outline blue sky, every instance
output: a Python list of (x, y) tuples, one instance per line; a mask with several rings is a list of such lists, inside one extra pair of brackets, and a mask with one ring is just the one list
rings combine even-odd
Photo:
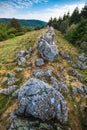
[(0, 0), (0, 18), (13, 18), (13, 17), (21, 19), (37, 19), (47, 21), (51, 18), (49, 17), (57, 17), (61, 16), (62, 17), (65, 12), (66, 14), (69, 10), (70, 14), (71, 14), (76, 7), (78, 6), (80, 10), (84, 7), (84, 5), (87, 1), (87, 0)]

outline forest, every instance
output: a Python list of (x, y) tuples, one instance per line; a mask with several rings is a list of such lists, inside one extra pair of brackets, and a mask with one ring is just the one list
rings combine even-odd
[(67, 40), (73, 44), (73, 45), (78, 46), (86, 52), (87, 50), (87, 2), (84, 7), (85, 8), (82, 8), (81, 12), (78, 7), (76, 7), (71, 16), (69, 12), (66, 14), (64, 14), (63, 18), (61, 17), (58, 18), (60, 19), (55, 18), (53, 19), (51, 18), (48, 23), (49, 26), (52, 26), (56, 29), (62, 32)]

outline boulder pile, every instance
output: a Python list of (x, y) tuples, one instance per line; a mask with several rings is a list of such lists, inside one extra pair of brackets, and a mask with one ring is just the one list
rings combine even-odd
[(58, 59), (58, 56), (59, 50), (58, 50), (56, 45), (54, 41), (54, 30), (51, 26), (48, 30), (48, 32), (42, 35), (40, 38), (38, 42), (38, 46), (39, 52), (41, 55), (43, 59), (53, 62), (54, 60)]
[[(63, 130), (61, 126), (58, 124), (65, 124), (68, 119), (68, 110), (67, 103), (62, 94), (68, 92), (67, 86), (62, 82), (59, 83), (55, 77), (53, 77), (53, 69), (50, 68), (46, 70), (41, 69), (33, 70), (33, 72), (32, 72), (34, 77), (29, 79), (21, 88), (15, 91), (15, 93), (13, 93), (13, 96), (18, 95), (18, 108), (12, 113), (11, 118), (11, 123), (8, 129), (9, 130), (16, 130), (14, 129), (21, 130), (60, 130), (58, 129)], [(41, 56), (41, 58), (36, 59), (34, 63), (35, 63), (36, 67), (39, 67), (44, 65), (45, 64), (45, 60), (52, 62), (59, 58), (58, 57), (59, 50), (58, 50), (56, 45), (54, 41), (54, 30), (51, 26), (48, 30), (48, 32), (41, 36), (38, 42), (38, 49)], [(27, 51), (20, 51), (16, 56), (17, 61), (18, 65), (22, 65), (23, 63), (25, 64), (27, 60), (30, 56), (30, 53)], [(50, 82), (50, 83), (47, 82), (48, 78)], [(57, 124), (55, 121), (56, 118)]]

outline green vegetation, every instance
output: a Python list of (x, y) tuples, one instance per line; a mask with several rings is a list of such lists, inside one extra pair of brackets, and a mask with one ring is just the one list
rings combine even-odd
[(29, 23), (29, 20), (18, 20), (14, 18), (12, 19), (0, 19), (0, 41), (2, 41), (10, 38), (14, 38), (15, 36), (19, 36), (25, 34), (27, 32), (31, 31), (35, 29), (36, 30), (38, 30), (44, 27), (46, 24), (45, 22), (36, 20), (37, 21), (33, 20), (32, 19)]
[(61, 17), (57, 20), (56, 18), (52, 19), (52, 18), (49, 20), (48, 25), (52, 26), (56, 29), (60, 31), (64, 34), (65, 38), (74, 45), (79, 47), (85, 51), (86, 53), (87, 51), (87, 5), (86, 3), (84, 7), (81, 11), (81, 13), (77, 7), (73, 12), (71, 16), (70, 17), (69, 11), (66, 15), (65, 13), (62, 19)]

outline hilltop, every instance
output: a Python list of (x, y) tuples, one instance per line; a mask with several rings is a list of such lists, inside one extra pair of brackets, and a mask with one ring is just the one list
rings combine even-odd
[[(19, 22), (21, 26), (33, 27), (34, 28), (40, 26), (38, 27), (44, 26), (48, 23), (45, 22), (40, 20), (33, 20), (35, 19), (30, 20), (18, 19), (17, 19)], [(0, 18), (0, 22), (5, 24), (9, 23), (11, 19), (9, 18)]]
[[(50, 71), (51, 77), (57, 78), (58, 83), (63, 82), (63, 88), (65, 85), (65, 89), (67, 86), (68, 92), (69, 93), (66, 93), (64, 91), (67, 89), (61, 90), (59, 90), (63, 92), (62, 94), (67, 103), (67, 107), (69, 108), (68, 116), (68, 120), (65, 125), (61, 125), (61, 129), (70, 130), (86, 130), (87, 125), (86, 118), (87, 118), (86, 113), (87, 110), (86, 105), (87, 104), (86, 97), (86, 90), (82, 93), (81, 88), (82, 90), (82, 86), (87, 85), (87, 67), (86, 69), (82, 69), (80, 65), (80, 67), (76, 66), (79, 62), (82, 63), (81, 61), (81, 57), (82, 51), (78, 46), (78, 48), (74, 46), (70, 43), (66, 41), (63, 35), (59, 31), (55, 30), (55, 36), (54, 40), (57, 47), (59, 51), (58, 55), (58, 59), (56, 59), (52, 62), (46, 61), (44, 59), (44, 64), (41, 66), (37, 66), (36, 63), (37, 59), (41, 58), (41, 56), (38, 50), (37, 46), (37, 42), (43, 33), (47, 32), (46, 28), (36, 31), (29, 32), (22, 36), (19, 36), (5, 41), (0, 43), (0, 82), (2, 83), (0, 87), (1, 90), (8, 87), (8, 86), (7, 82), (4, 82), (4, 79), (8, 77), (9, 80), (9, 72), (11, 77), (11, 73), (15, 73), (15, 76), (13, 75), (16, 79), (15, 85), (17, 85), (17, 90), (19, 88), (34, 75), (35, 70), (41, 69), (42, 71), (39, 70), (40, 73), (46, 72), (46, 71), (51, 69), (51, 73)], [(6, 130), (6, 129), (9, 125), (9, 118), (11, 113), (17, 108), (18, 102), (17, 97), (12, 95), (14, 94), (12, 93), (8, 95), (0, 94), (0, 116), (1, 114), (0, 121), (0, 130)], [(20, 54), (24, 52), (24, 50), (29, 50), (33, 46), (34, 50), (31, 55), (27, 55), (27, 60), (26, 65), (18, 65), (17, 62), (16, 58), (17, 54)], [(43, 129), (50, 130), (49, 123), (48, 121), (48, 124), (41, 122), (42, 126), (40, 128), (41, 130)], [(39, 79), (43, 78), (43, 80), (51, 85), (52, 85), (52, 82), (50, 82), (50, 78), (45, 78), (43, 74), (41, 78)], [(81, 92), (81, 93), (76, 93), (77, 89)], [(83, 64), (86, 68), (87, 62)], [(54, 122), (51, 122), (51, 126), (52, 124)], [(54, 124), (57, 125), (58, 122)], [(57, 128), (59, 129), (59, 125)], [(85, 58), (87, 58), (86, 55)], [(21, 57), (24, 58), (26, 57)], [(21, 69), (18, 68), (20, 67)]]

